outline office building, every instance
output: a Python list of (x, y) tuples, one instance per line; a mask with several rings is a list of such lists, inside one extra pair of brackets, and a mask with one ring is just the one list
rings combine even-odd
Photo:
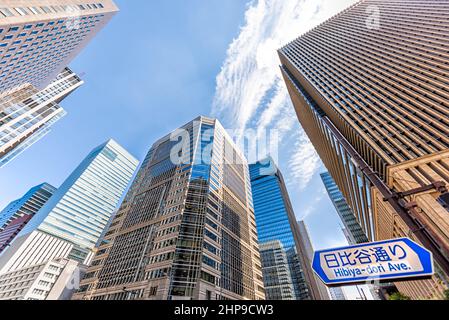
[(73, 299), (98, 300), (243, 300), (265, 299), (260, 257), (247, 160), (217, 120), (204, 117), (199, 117), (155, 143), (149, 152), (129, 192), (97, 251), (96, 255), (81, 284), (81, 288)]
[(0, 168), (4, 166), (46, 135), (51, 131), (51, 127), (58, 121), (66, 115), (66, 111), (58, 104), (71, 93), (83, 84), (80, 78), (67, 67), (44, 89), (39, 91), (31, 85), (24, 86), (12, 93), (0, 99)]
[(26, 1), (18, 0), (3, 0), (0, 5), (0, 97), (7, 95), (21, 87), (30, 85), (38, 90), (42, 90), (52, 82), (57, 76), (108, 22), (118, 10), (112, 0), (30, 0)]
[(55, 192), (56, 188), (51, 185), (47, 183), (42, 184), (37, 186), (30, 189), (23, 197), (12, 202), (2, 211), (0, 213), (0, 232), (4, 230), (8, 227), (10, 223), (16, 219), (21, 217), (28, 216), (33, 217), (45, 204)]
[(331, 173), (326, 172), (321, 174), (321, 178), (324, 184), (328, 194), (344, 226), (344, 232), (350, 244), (360, 244), (369, 242), (367, 237), (356, 218), (356, 217), (352, 210), (349, 206), (340, 190), (330, 174)]
[(86, 268), (75, 261), (67, 259), (56, 259), (48, 262), (37, 265), (30, 266), (4, 274), (0, 275), (0, 300), (69, 300), (76, 288), (76, 279), (82, 275)]
[[(304, 221), (298, 221), (299, 234), (300, 238), (300, 244), (303, 249), (305, 253), (306, 259), (306, 267), (311, 269), (313, 262), (315, 250), (314, 250), (312, 242), (310, 238), (308, 229)], [(313, 275), (313, 278), (311, 280), (314, 284), (318, 291), (319, 295), (319, 300), (333, 300), (330, 295), (330, 292), (327, 287), (317, 275), (312, 270), (310, 271)]]
[[(290, 278), (286, 278), (294, 288), (293, 300), (311, 300), (320, 298), (317, 288), (313, 280), (313, 273), (311, 269), (307, 264), (306, 255), (300, 243), (300, 237), (296, 219), (282, 174), (271, 157), (250, 165), (250, 172), (256, 223), (259, 235), (259, 241), (262, 247), (274, 250), (270, 255), (278, 255), (287, 257), (286, 261), (282, 258), (279, 262), (271, 259), (262, 259), (263, 263), (264, 276), (267, 293), (267, 299), (272, 300), (278, 300), (286, 297), (286, 295), (278, 295), (278, 288), (271, 288), (274, 290), (269, 290), (269, 284), (273, 284), (271, 273), (273, 267), (272, 262), (279, 266), (280, 261), (286, 262), (290, 272)], [(273, 246), (273, 241), (275, 241), (276, 246)]]
[(17, 236), (23, 229), (27, 223), (31, 220), (32, 216), (30, 215), (25, 215), (23, 216), (15, 219), (10, 223), (1, 231), (0, 232), (0, 254), (9, 247), (9, 246)]
[(260, 244), (260, 250), (263, 274), (267, 300), (296, 300), (296, 296), (291, 273), (292, 271), (289, 264), (289, 258), (281, 242), (277, 240), (278, 241), (271, 241)]
[(449, 1), (414, 1), (362, 0), (279, 50), (282, 72), (300, 122), (355, 215), (360, 225), (370, 241), (409, 236), (431, 249), (438, 264), (437, 273), (432, 280), (398, 283), (398, 290), (415, 299), (442, 299), (447, 288), (447, 275), (449, 271), (449, 234), (448, 195), (444, 184), (449, 183), (449, 120), (447, 116), (449, 108), (449, 76), (446, 69), (449, 59), (447, 51), (449, 26), (440, 23), (449, 19)]
[(131, 180), (138, 165), (138, 161), (123, 148), (113, 140), (109, 140), (93, 150), (73, 172), (25, 227), (16, 239), (0, 258), (0, 274), (17, 270), (28, 266), (41, 264), (57, 258), (67, 258), (87, 264), (93, 255), (93, 250), (111, 216), (119, 203)]

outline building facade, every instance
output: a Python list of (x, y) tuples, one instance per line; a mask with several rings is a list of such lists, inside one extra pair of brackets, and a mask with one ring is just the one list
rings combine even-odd
[(38, 90), (42, 90), (54, 80), (57, 76), (108, 22), (118, 10), (112, 0), (29, 0), (25, 2), (20, 0), (3, 0), (0, 5), (0, 97), (9, 94), (21, 87), (30, 85)]
[(131, 300), (135, 299), (150, 300), (217, 300), (264, 299), (265, 297), (248, 167), (246, 159), (217, 120), (204, 117), (199, 117), (155, 143), (149, 152), (129, 192), (97, 251), (96, 255), (81, 284), (81, 288), (73, 299), (100, 300)]
[[(266, 255), (274, 257), (282, 252), (281, 256), (285, 255), (287, 266), (290, 270), (290, 284), (294, 289), (294, 294), (290, 296), (294, 300), (302, 300), (319, 299), (320, 295), (313, 279), (313, 273), (311, 269), (307, 264), (307, 259), (306, 254), (300, 242), (300, 233), (296, 222), (296, 218), (293, 210), (285, 183), (281, 173), (272, 159), (269, 158), (250, 165), (250, 172), (254, 206), (257, 227), (259, 235), (259, 242), (273, 252)], [(276, 261), (271, 258), (261, 260), (267, 263), (262, 265), (264, 272), (265, 285), (269, 288), (269, 284), (284, 282), (286, 280), (272, 282), (272, 261), (279, 265), (280, 261)], [(288, 295), (278, 295), (279, 289), (273, 288), (267, 292), (267, 299), (274, 300), (278, 300)], [(273, 246), (273, 241), (279, 241), (280, 245)]]
[(260, 244), (260, 250), (266, 297), (267, 300), (296, 300), (296, 295), (292, 277), (292, 271), (289, 264), (289, 258), (281, 242), (277, 240), (278, 241), (273, 241), (265, 242)]
[[(305, 221), (297, 221), (298, 225), (301, 245), (304, 249), (305, 254), (307, 259), (306, 264), (308, 268), (311, 268), (313, 261), (315, 251), (311, 240), (309, 234)], [(315, 285), (318, 289), (320, 300), (333, 300), (327, 287), (317, 275), (312, 271), (313, 273), (313, 279), (310, 281), (314, 281)]]
[(326, 172), (321, 174), (321, 178), (324, 184), (328, 194), (344, 226), (344, 233), (348, 240), (351, 245), (365, 243), (369, 242), (368, 238), (357, 220), (355, 215), (332, 177), (330, 173)]
[(447, 190), (443, 186), (449, 182), (448, 158), (449, 138), (448, 100), (449, 94), (447, 66), (449, 59), (447, 52), (449, 26), (440, 24), (449, 18), (448, 1), (411, 1), (364, 0), (359, 2), (280, 49), (281, 69), (300, 122), (355, 215), (360, 225), (370, 241), (408, 236), (432, 250), (438, 265), (437, 273), (432, 280), (400, 283), (397, 287), (410, 297), (418, 299), (441, 299), (447, 286), (449, 246), (449, 219), (447, 207)]
[(52, 125), (66, 115), (66, 111), (58, 104), (71, 93), (83, 84), (80, 78), (67, 67), (44, 89), (39, 91), (33, 85), (26, 85), (0, 99), (0, 168), (4, 166), (15, 158), (32, 145), (50, 132)]
[(0, 213), (0, 232), (4, 230), (16, 219), (21, 217), (28, 216), (33, 217), (45, 204), (55, 192), (56, 188), (51, 185), (47, 183), (42, 184), (37, 186), (30, 189), (23, 197), (12, 202)]
[(0, 232), (0, 254), (9, 247), (9, 246), (23, 229), (30, 220), (31, 220), (32, 216), (30, 215), (26, 215), (15, 219), (10, 223), (1, 231)]
[(0, 274), (12, 271), (32, 265), (45, 263), (56, 258), (68, 258), (82, 263), (87, 264), (93, 255), (93, 250), (110, 218), (127, 188), (138, 165), (138, 161), (123, 148), (113, 140), (109, 140), (93, 150), (73, 172), (26, 226), (4, 254), (0, 256)]
[(0, 275), (0, 300), (69, 300), (76, 288), (76, 279), (82, 276), (85, 267), (75, 261), (67, 259), (56, 259), (42, 264), (29, 266), (24, 268)]

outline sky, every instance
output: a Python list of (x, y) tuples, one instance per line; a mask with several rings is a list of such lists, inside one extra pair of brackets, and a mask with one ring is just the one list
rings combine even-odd
[(121, 11), (69, 66), (84, 79), (85, 84), (60, 104), (69, 114), (54, 126), (52, 132), (23, 153), (0, 171), (0, 209), (32, 187), (46, 181), (58, 187), (94, 147), (112, 137), (138, 159), (142, 160), (154, 141), (200, 115), (217, 117), (227, 129), (235, 130), (254, 129), (259, 134), (276, 128), (280, 138), (278, 162), (286, 181), (298, 220), (305, 219), (315, 250), (345, 245), (346, 241), (341, 230), (341, 223), (319, 177), (325, 170), (313, 147), (299, 124), (280, 74), (277, 49), (352, 4), (354, 0), (161, 0), (115, 0)]

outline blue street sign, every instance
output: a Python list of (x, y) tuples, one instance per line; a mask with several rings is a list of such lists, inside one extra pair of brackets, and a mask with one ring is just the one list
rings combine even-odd
[(387, 280), (392, 281), (412, 278), (431, 277), (434, 273), (433, 257), (431, 252), (411, 240), (407, 238), (403, 238), (340, 248), (320, 251), (315, 253), (313, 264), (313, 269), (326, 285), (342, 285), (355, 284), (374, 280), (383, 281)]

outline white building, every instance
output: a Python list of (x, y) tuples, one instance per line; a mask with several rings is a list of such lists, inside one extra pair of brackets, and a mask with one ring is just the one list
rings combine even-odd
[(93, 150), (75, 170), (25, 227), (8, 249), (0, 257), (0, 275), (31, 266), (44, 263), (57, 258), (64, 258), (71, 259), (87, 265), (92, 257), (92, 252), (128, 186), (134, 174), (139, 162), (123, 148), (113, 140), (109, 140)]

